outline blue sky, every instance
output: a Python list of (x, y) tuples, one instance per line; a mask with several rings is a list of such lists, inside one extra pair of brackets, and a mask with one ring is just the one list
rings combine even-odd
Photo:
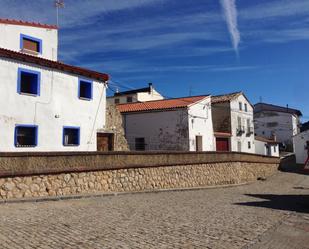
[[(261, 99), (265, 102), (289, 106), (301, 109), (304, 115), (304, 120), (309, 120), (309, 0), (196, 0), (192, 1), (176, 0), (65, 0), (66, 7), (60, 11), (60, 61), (109, 73), (111, 77), (111, 88), (115, 89), (117, 84), (120, 90), (145, 86), (149, 82), (153, 82), (156, 88), (166, 96), (173, 97), (204, 94), (219, 94), (242, 90), (254, 104)], [(52, 0), (0, 0), (1, 5), (0, 14), (1, 18), (11, 18), (55, 24), (56, 16)]]

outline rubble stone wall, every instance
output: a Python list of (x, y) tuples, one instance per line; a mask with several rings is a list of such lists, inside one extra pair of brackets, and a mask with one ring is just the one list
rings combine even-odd
[(80, 172), (34, 175), (10, 177), (0, 177), (0, 199), (28, 198), (37, 197), (58, 196), (88, 194), (96, 194), (114, 192), (148, 191), (162, 189), (190, 188), (234, 184), (238, 184), (251, 182), (256, 180), (260, 177), (268, 177), (276, 173), (278, 168), (278, 164), (275, 160), (272, 162), (235, 162), (203, 163), (199, 164), (150, 167), (123, 168), (112, 170), (100, 170)]

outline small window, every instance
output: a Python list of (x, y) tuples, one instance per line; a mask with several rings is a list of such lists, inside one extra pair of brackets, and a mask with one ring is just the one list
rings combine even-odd
[(40, 72), (24, 69), (19, 68), (18, 71), (18, 89), (17, 89), (19, 94), (26, 94), (33, 95), (37, 96), (40, 95)]
[(133, 100), (132, 96), (128, 96), (127, 99), (127, 103), (129, 103), (133, 102)]
[(78, 127), (64, 127), (63, 130), (63, 145), (66, 146), (79, 146), (80, 144), (80, 128)]
[(114, 100), (115, 105), (116, 104), (119, 104), (120, 102), (120, 100), (118, 98)]
[(38, 127), (33, 125), (17, 125), (15, 128), (15, 146), (18, 147), (33, 147), (37, 146), (37, 139)]
[(29, 52), (37, 54), (38, 53), (42, 54), (42, 40), (29, 36), (22, 34), (21, 33), (20, 40), (20, 49), (26, 52)]
[(251, 149), (251, 142), (249, 140), (248, 145), (248, 149)]
[(146, 150), (145, 149), (145, 138), (135, 138), (135, 150), (142, 151)]
[(239, 110), (242, 111), (242, 102), (239, 102)]
[(244, 104), (245, 112), (248, 112), (248, 105), (246, 103)]
[(82, 99), (87, 100), (91, 100), (92, 98), (92, 94), (93, 96), (92, 91), (93, 93), (92, 83), (91, 81), (79, 80), (79, 98)]
[(274, 145), (274, 151), (276, 154), (277, 150), (277, 145)]

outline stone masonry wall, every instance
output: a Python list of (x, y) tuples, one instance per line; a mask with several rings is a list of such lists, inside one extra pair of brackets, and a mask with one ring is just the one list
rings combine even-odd
[(50, 174), (16, 177), (4, 177), (0, 178), (0, 199), (58, 196), (115, 192), (155, 190), (162, 189), (203, 187), (208, 186), (245, 183), (254, 181), (259, 177), (267, 177), (276, 173), (278, 166), (277, 162), (272, 163), (227, 162), (223, 163), (209, 163), (189, 165), (169, 166), (141, 168), (136, 168), (82, 172)]
[(112, 104), (107, 101), (106, 114), (106, 123), (105, 130), (110, 132), (114, 134), (114, 150), (117, 151), (129, 151), (129, 147), (126, 139), (124, 129), (122, 123), (122, 117), (119, 111), (114, 104)]

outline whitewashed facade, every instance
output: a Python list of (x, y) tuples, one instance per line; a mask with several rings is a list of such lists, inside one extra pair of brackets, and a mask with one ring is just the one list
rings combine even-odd
[(262, 103), (255, 104), (254, 117), (255, 131), (257, 135), (270, 138), (276, 136), (278, 142), (282, 143), (288, 151), (294, 151), (293, 146), (293, 136), (299, 133), (299, 130), (301, 113), (299, 110)]
[[(135, 103), (123, 105), (117, 105), (123, 116), (123, 121), (126, 137), (131, 150), (167, 150), (190, 151), (214, 151), (214, 140), (212, 122), (210, 96), (204, 96), (193, 102), (190, 98), (182, 98), (181, 100), (173, 99), (178, 102), (184, 101), (185, 105), (181, 108), (174, 106), (164, 105), (171, 100), (151, 101), (148, 106), (143, 106), (143, 103)], [(161, 108), (152, 109), (152, 106), (165, 106)], [(136, 105), (140, 105), (135, 111), (128, 111), (134, 109)]]
[(294, 136), (293, 139), (294, 149), (295, 147), (296, 162), (299, 164), (304, 164), (306, 161), (308, 157), (309, 143), (309, 130), (306, 130)]
[(109, 97), (108, 96), (107, 101), (112, 104), (121, 104), (128, 103), (141, 102), (152, 101), (161, 100), (165, 98), (154, 88), (152, 83), (149, 83), (149, 86), (145, 88), (136, 89), (122, 92), (118, 92), (114, 94), (114, 96)]
[(253, 107), (251, 104), (242, 92), (233, 93), (224, 95), (214, 96), (212, 98), (212, 115), (214, 128), (214, 132), (216, 141), (216, 151), (230, 151), (250, 153), (255, 153), (254, 129), (253, 120)]
[[(106, 87), (107, 75), (56, 62), (57, 54), (57, 30), (48, 30), (36, 27), (0, 24), (0, 131), (0, 152), (63, 151), (97, 151), (97, 132), (104, 131), (106, 102)], [(43, 55), (29, 55), (18, 49), (21, 33), (32, 36), (38, 36), (42, 41)], [(53, 61), (46, 61), (45, 57)]]
[[(43, 58), (55, 61), (57, 61), (58, 53), (58, 31), (55, 26), (47, 25), (28, 26), (26, 22), (11, 21), (3, 22), (2, 23), (0, 19), (0, 47), (5, 48), (9, 50), (28, 53)], [(27, 51), (23, 46), (23, 38), (30, 40), (32, 39), (38, 42), (40, 47), (38, 52), (31, 51)]]
[(259, 137), (255, 137), (255, 150), (256, 154), (268, 156), (279, 157), (279, 145), (277, 142), (267, 139)]

